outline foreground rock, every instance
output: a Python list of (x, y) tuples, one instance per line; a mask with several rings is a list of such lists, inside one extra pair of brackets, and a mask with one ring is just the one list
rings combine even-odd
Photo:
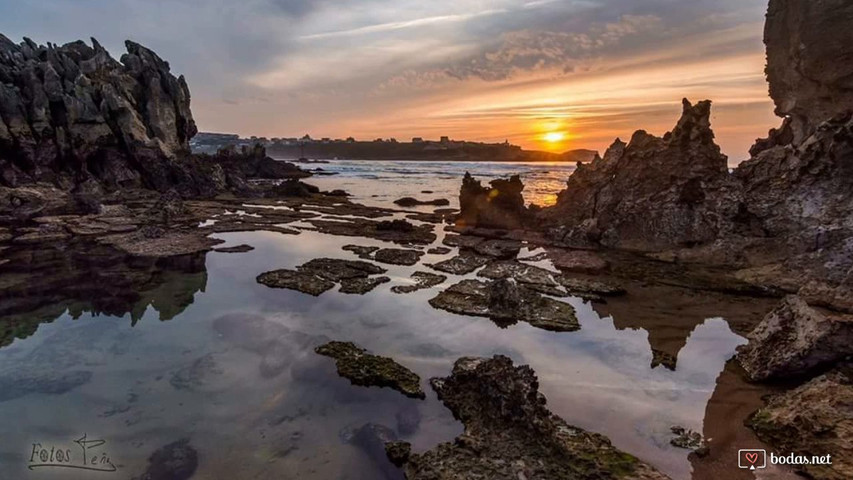
[(312, 260), (294, 270), (282, 269), (263, 273), (257, 277), (257, 282), (273, 288), (283, 288), (295, 290), (314, 296), (318, 296), (334, 287), (338, 282), (341, 286), (340, 292), (345, 293), (365, 294), (380, 284), (390, 282), (390, 277), (370, 277), (374, 275), (385, 273), (385, 269), (368, 262), (325, 258)]
[(488, 264), (485, 268), (478, 272), (478, 276), (495, 280), (502, 279), (511, 278), (525, 287), (547, 295), (558, 296), (565, 296), (566, 292), (559, 288), (561, 287), (554, 278), (555, 274), (547, 270), (534, 266), (515, 261), (500, 261)]
[(338, 374), (350, 380), (354, 385), (388, 387), (398, 391), (411, 398), (425, 398), (425, 394), (420, 386), (420, 378), (416, 374), (389, 358), (371, 354), (351, 342), (341, 342), (333, 341), (315, 348), (316, 353), (335, 359), (337, 368)]
[(838, 362), (853, 353), (853, 319), (848, 316), (824, 314), (808, 306), (805, 301), (796, 296), (787, 296), (778, 307), (768, 314), (749, 336), (749, 343), (739, 348), (737, 358), (751, 379), (756, 381), (805, 375), (814, 370)]
[(386, 444), (386, 450), (390, 459), (402, 467), (408, 480), (422, 480), (444, 478), (480, 478), (493, 480), (608, 479), (667, 479), (664, 475), (632, 456), (614, 448), (606, 437), (571, 426), (548, 410), (544, 396), (538, 392), (538, 382), (533, 371), (528, 366), (515, 367), (508, 357), (496, 356), (492, 359), (462, 358), (455, 363), (451, 377), (431, 379), (430, 383), (442, 401), (465, 426), (465, 432), (452, 443), (443, 443), (422, 454), (414, 454), (407, 443), (398, 442)]
[(545, 297), (530, 288), (518, 285), (513, 279), (500, 279), (488, 283), (475, 280), (464, 280), (450, 287), (429, 301), (432, 307), (463, 315), (487, 317), (503, 328), (523, 320), (535, 327), (553, 331), (574, 331), (580, 328), (574, 308), (569, 304)]
[(814, 479), (839, 480), (853, 478), (853, 416), (850, 409), (853, 404), (853, 368), (848, 364), (843, 367), (822, 375), (791, 391), (772, 397), (766, 406), (754, 414), (747, 423), (756, 433), (761, 440), (769, 444), (780, 454), (806, 455), (809, 460), (814, 456), (831, 456), (832, 465), (799, 465), (794, 468)]
[(428, 264), (428, 266), (434, 269), (445, 273), (449, 273), (457, 275), (464, 275), (470, 273), (490, 262), (490, 258), (480, 255), (463, 251), (458, 255), (449, 259), (433, 264)]
[(190, 445), (188, 439), (183, 439), (167, 445), (154, 452), (149, 459), (149, 465), (145, 473), (141, 476), (140, 480), (187, 480), (193, 476), (198, 467), (198, 454), (194, 448)]
[(405, 294), (414, 292), (423, 289), (431, 288), (440, 284), (447, 280), (447, 276), (427, 272), (417, 271), (412, 274), (412, 278), (416, 283), (413, 285), (398, 285), (391, 288), (392, 292), (400, 294)]

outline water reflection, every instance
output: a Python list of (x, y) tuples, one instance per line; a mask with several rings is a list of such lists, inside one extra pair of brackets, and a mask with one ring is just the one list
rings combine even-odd
[[(627, 297), (600, 306), (569, 299), (577, 310), (581, 331), (555, 334), (522, 324), (499, 330), (487, 319), (460, 316), (433, 309), (426, 301), (461, 276), (438, 287), (400, 296), (389, 291), (423, 266), (387, 266), (392, 281), (361, 297), (330, 291), (317, 298), (287, 290), (270, 289), (255, 282), (258, 273), (276, 268), (292, 268), (316, 257), (356, 258), (340, 248), (347, 244), (390, 246), (377, 240), (336, 237), (308, 231), (298, 236), (255, 232), (222, 235), (227, 245), (250, 244), (256, 250), (238, 254), (213, 253), (167, 265), (128, 259), (120, 263), (106, 255), (50, 257), (57, 270), (34, 268), (32, 275), (44, 275), (51, 288), (27, 288), (20, 281), (3, 290), (3, 315), (28, 325), (57, 318), (0, 351), (0, 437), (0, 478), (23, 477), (30, 445), (35, 439), (66, 440), (84, 431), (109, 440), (113, 458), (128, 477), (143, 471), (147, 457), (160, 446), (188, 436), (202, 457), (197, 478), (387, 478), (395, 472), (352, 434), (368, 423), (382, 426), (422, 451), (461, 433), (461, 427), (428, 389), (427, 401), (412, 400), (388, 389), (354, 387), (335, 373), (334, 361), (314, 354), (313, 347), (331, 339), (351, 340), (378, 354), (391, 356), (425, 378), (448, 374), (456, 357), (503, 353), (535, 368), (551, 409), (571, 423), (608, 435), (616, 446), (640, 456), (676, 478), (688, 478), (692, 469), (686, 451), (669, 446), (670, 425), (702, 430), (707, 406), (726, 362), (743, 339), (729, 328), (729, 315), (748, 323), (758, 309), (730, 298), (672, 288), (636, 286)], [(651, 367), (655, 350), (672, 355), (674, 370)], [(435, 262), (450, 255), (424, 255), (422, 263)], [(12, 271), (22, 274), (28, 265), (17, 260)], [(21, 294), (25, 300), (18, 304), (10, 292)], [(731, 419), (719, 428), (733, 428)]]
[(131, 312), (131, 322), (135, 324), (149, 306), (160, 312), (160, 320), (171, 320), (192, 303), (196, 293), (204, 291), (207, 281), (204, 253), (161, 259), (133, 257), (108, 247), (82, 242), (70, 245), (45, 247), (40, 249), (14, 248), (3, 252), (5, 262), (0, 268), (0, 346), (8, 345), (16, 338), (25, 338), (34, 333), (40, 323), (52, 321), (66, 312), (74, 319), (86, 314), (118, 316)]

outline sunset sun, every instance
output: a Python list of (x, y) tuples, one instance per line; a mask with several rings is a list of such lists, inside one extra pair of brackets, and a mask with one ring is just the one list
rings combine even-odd
[(561, 132), (555, 132), (550, 132), (543, 134), (543, 138), (546, 142), (553, 143), (557, 143), (563, 141), (565, 138), (565, 133)]

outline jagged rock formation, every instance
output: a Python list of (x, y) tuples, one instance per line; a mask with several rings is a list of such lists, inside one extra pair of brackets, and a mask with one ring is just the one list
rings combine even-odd
[(42, 182), (59, 188), (91, 193), (130, 187), (148, 188), (163, 191), (175, 189), (183, 196), (212, 196), (228, 187), (245, 191), (245, 173), (258, 173), (275, 178), (285, 178), (293, 174), (295, 167), (287, 169), (266, 158), (264, 151), (243, 152), (240, 162), (229, 161), (227, 154), (207, 159), (190, 155), (189, 139), (198, 132), (190, 110), (190, 93), (183, 76), (175, 77), (170, 71), (170, 65), (152, 51), (132, 41), (126, 41), (127, 52), (117, 61), (93, 38), (91, 48), (80, 40), (61, 46), (50, 44), (41, 47), (27, 38), (19, 46), (0, 34), (0, 187), (15, 187)]
[(558, 240), (580, 246), (598, 245), (644, 251), (657, 251), (671, 248), (692, 246), (712, 242), (727, 228), (726, 221), (737, 213), (738, 206), (736, 188), (727, 171), (727, 158), (714, 142), (714, 135), (710, 127), (710, 101), (703, 101), (693, 105), (684, 98), (682, 116), (675, 128), (661, 139), (642, 131), (636, 131), (627, 145), (618, 138), (602, 157), (588, 164), (580, 164), (569, 180), (567, 189), (560, 193), (556, 206), (543, 212), (542, 217)]
[(480, 181), (476, 180), (467, 172), (464, 177), (460, 194), (460, 214), (456, 222), (457, 226), (511, 229), (521, 228), (527, 220), (526, 216), (527, 212), (522, 194), (523, 186), (519, 176), (513, 176), (508, 180), (498, 179), (491, 182), (491, 187), (483, 187)]
[(850, 20), (853, 16), (853, 4), (846, 0), (770, 0), (765, 25), (764, 39), (767, 49), (767, 63), (766, 72), (770, 87), (770, 94), (776, 105), (776, 113), (783, 117), (788, 116), (791, 120), (779, 132), (790, 129), (788, 143), (798, 145), (816, 130), (821, 123), (838, 115), (849, 113), (853, 108), (853, 31), (850, 27)]
[(131, 41), (126, 42), (127, 52), (118, 63), (94, 38), (92, 48), (80, 41), (60, 46), (53, 45), (39, 46), (27, 38), (19, 46), (0, 35), (0, 143), (0, 181), (8, 187), (38, 181), (67, 185), (91, 176), (110, 185), (147, 184), (156, 187), (168, 173), (169, 162), (189, 152), (188, 141), (197, 131), (189, 106), (190, 98), (189, 90), (183, 77), (175, 78), (170, 72), (168, 64), (151, 51)]
[(402, 442), (386, 443), (386, 450), (391, 460), (402, 467), (408, 480), (462, 478), (479, 478), (499, 480), (592, 479), (602, 480), (609, 479), (664, 479), (669, 478), (634, 457), (615, 448), (606, 437), (570, 425), (547, 409), (545, 397), (538, 391), (538, 380), (529, 366), (514, 366), (510, 358), (495, 355), (492, 359), (467, 357), (458, 359), (449, 378), (432, 378), (430, 383), (440, 399), (465, 426), (465, 432), (452, 443), (443, 443), (424, 453), (412, 453), (410, 445)]

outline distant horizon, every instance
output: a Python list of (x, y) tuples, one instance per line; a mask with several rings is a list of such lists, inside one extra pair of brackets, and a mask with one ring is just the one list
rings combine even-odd
[(428, 4), (406, 0), (390, 3), (379, 0), (330, 2), (306, 0), (256, 0), (237, 5), (226, 1), (140, 4), (129, 0), (91, 0), (91, 9), (49, 0), (0, 6), (0, 31), (17, 42), (25, 35), (40, 43), (96, 38), (118, 59), (124, 51), (123, 42), (128, 37), (154, 50), (171, 65), (173, 73), (185, 75), (191, 91), (193, 114), (200, 129), (270, 137), (281, 131), (312, 131), (323, 137), (453, 137), (488, 143), (510, 142), (528, 150), (559, 152), (582, 148), (603, 152), (617, 137), (626, 140), (640, 128), (658, 136), (672, 129), (680, 115), (682, 98), (713, 101), (712, 128), (732, 167), (747, 158), (750, 145), (782, 122), (774, 114), (764, 74), (763, 23), (767, 0), (721, 0), (713, 2), (674, 2), (667, 0), (549, 0), (441, 1)]

